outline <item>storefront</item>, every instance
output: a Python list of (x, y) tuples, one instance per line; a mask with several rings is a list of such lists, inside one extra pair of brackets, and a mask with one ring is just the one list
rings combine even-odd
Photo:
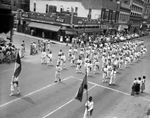
[(124, 31), (128, 29), (128, 25), (119, 25), (118, 30), (119, 32)]
[(47, 24), (35, 22), (30, 22), (28, 26), (29, 28), (30, 26), (31, 35), (35, 35), (36, 36), (45, 38), (50, 39), (55, 39), (56, 41), (57, 37), (57, 34), (59, 31), (61, 27), (62, 26), (59, 26)]

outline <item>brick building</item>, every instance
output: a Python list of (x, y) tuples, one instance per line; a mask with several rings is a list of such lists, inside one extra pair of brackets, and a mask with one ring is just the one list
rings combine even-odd
[(121, 31), (125, 30), (126, 28), (128, 31), (128, 24), (130, 17), (130, 11), (131, 13), (130, 6), (130, 1), (132, 0), (122, 0), (120, 3), (120, 7), (119, 18), (118, 23), (119, 25), (118, 30)]
[(138, 32), (142, 23), (143, 19), (142, 17), (144, 8), (144, 1), (142, 0), (131, 0), (131, 10), (129, 24), (130, 27), (129, 28), (131, 32)]
[(27, 31), (31, 32), (32, 31), (34, 35), (38, 35), (39, 37), (43, 37), (51, 39), (58, 40), (57, 36), (62, 35), (71, 35), (71, 36), (75, 35), (79, 35), (85, 32), (85, 33), (89, 34), (94, 33), (100, 33), (109, 29), (117, 29), (119, 15), (119, 11), (117, 1), (115, 0), (31, 0), (30, 3), (30, 11), (32, 12), (24, 12), (21, 14), (21, 18), (19, 21), (20, 32), (25, 32)]

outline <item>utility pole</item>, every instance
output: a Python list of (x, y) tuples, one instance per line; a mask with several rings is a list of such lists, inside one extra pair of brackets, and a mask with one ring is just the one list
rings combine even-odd
[[(13, 34), (13, 26), (10, 30), (10, 42), (13, 42), (12, 36)], [(11, 13), (12, 15), (13, 4), (14, 0), (11, 0), (11, 7), (10, 5), (11, 9)], [(12, 24), (14, 21), (15, 20), (12, 20)], [(14, 16), (13, 15), (13, 17), (14, 17)]]

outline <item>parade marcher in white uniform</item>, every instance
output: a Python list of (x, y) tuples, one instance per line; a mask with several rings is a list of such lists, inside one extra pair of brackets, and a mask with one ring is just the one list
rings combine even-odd
[(41, 62), (42, 64), (46, 64), (46, 54), (47, 56), (45, 49), (43, 49), (41, 56)]
[(93, 111), (94, 107), (94, 103), (92, 99), (92, 96), (90, 96), (89, 99), (85, 104), (85, 110), (83, 118), (92, 118)]
[(84, 57), (84, 49), (82, 48), (81, 47), (80, 52), (81, 57)]
[(62, 64), (62, 69), (65, 68), (66, 68), (66, 57), (64, 53), (63, 52), (61, 56)]
[(99, 56), (95, 53), (94, 57), (93, 58), (93, 69), (94, 73), (99, 73), (100, 69), (98, 57)]
[(18, 79), (18, 77), (12, 76), (11, 85), (10, 91), (11, 90), (10, 96), (14, 95), (16, 91), (17, 93), (15, 94), (20, 94), (19, 84)]
[(79, 56), (79, 59), (77, 61), (76, 73), (81, 72), (82, 64), (83, 62), (81, 56)]
[(117, 69), (113, 68), (110, 74), (110, 78), (109, 85), (112, 85), (113, 84), (114, 86), (115, 82), (116, 74), (116, 70)]
[(87, 72), (87, 76), (92, 76), (92, 70), (93, 66), (91, 60), (89, 60), (89, 62), (87, 64), (87, 70), (86, 68)]
[(76, 56), (78, 53), (77, 47), (75, 47), (73, 51), (73, 52)]
[(71, 66), (75, 66), (75, 58), (76, 60), (74, 52), (71, 57), (70, 67)]
[(72, 60), (71, 59), (72, 53), (72, 48), (70, 47), (68, 51), (68, 61)]
[(141, 93), (144, 93), (142, 92), (146, 89), (145, 88), (146, 76), (143, 76), (142, 80), (140, 81), (142, 82), (141, 89)]
[(53, 57), (51, 50), (48, 55), (47, 53), (47, 65), (49, 65), (47, 66), (52, 65), (52, 55)]
[(25, 50), (23, 44), (21, 44), (20, 52), (21, 56), (21, 58), (23, 58), (25, 53)]
[(103, 69), (102, 67), (103, 74), (103, 78), (102, 82), (107, 82), (107, 73), (108, 69), (107, 65), (104, 65)]
[(59, 62), (56, 66), (55, 77), (55, 82), (59, 81), (60, 82), (61, 81), (61, 77), (60, 77), (62, 69), (61, 65), (60, 64)]

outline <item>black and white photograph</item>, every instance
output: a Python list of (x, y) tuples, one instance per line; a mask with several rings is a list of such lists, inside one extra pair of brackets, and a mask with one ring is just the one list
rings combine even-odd
[(0, 118), (150, 118), (150, 0), (0, 0)]

